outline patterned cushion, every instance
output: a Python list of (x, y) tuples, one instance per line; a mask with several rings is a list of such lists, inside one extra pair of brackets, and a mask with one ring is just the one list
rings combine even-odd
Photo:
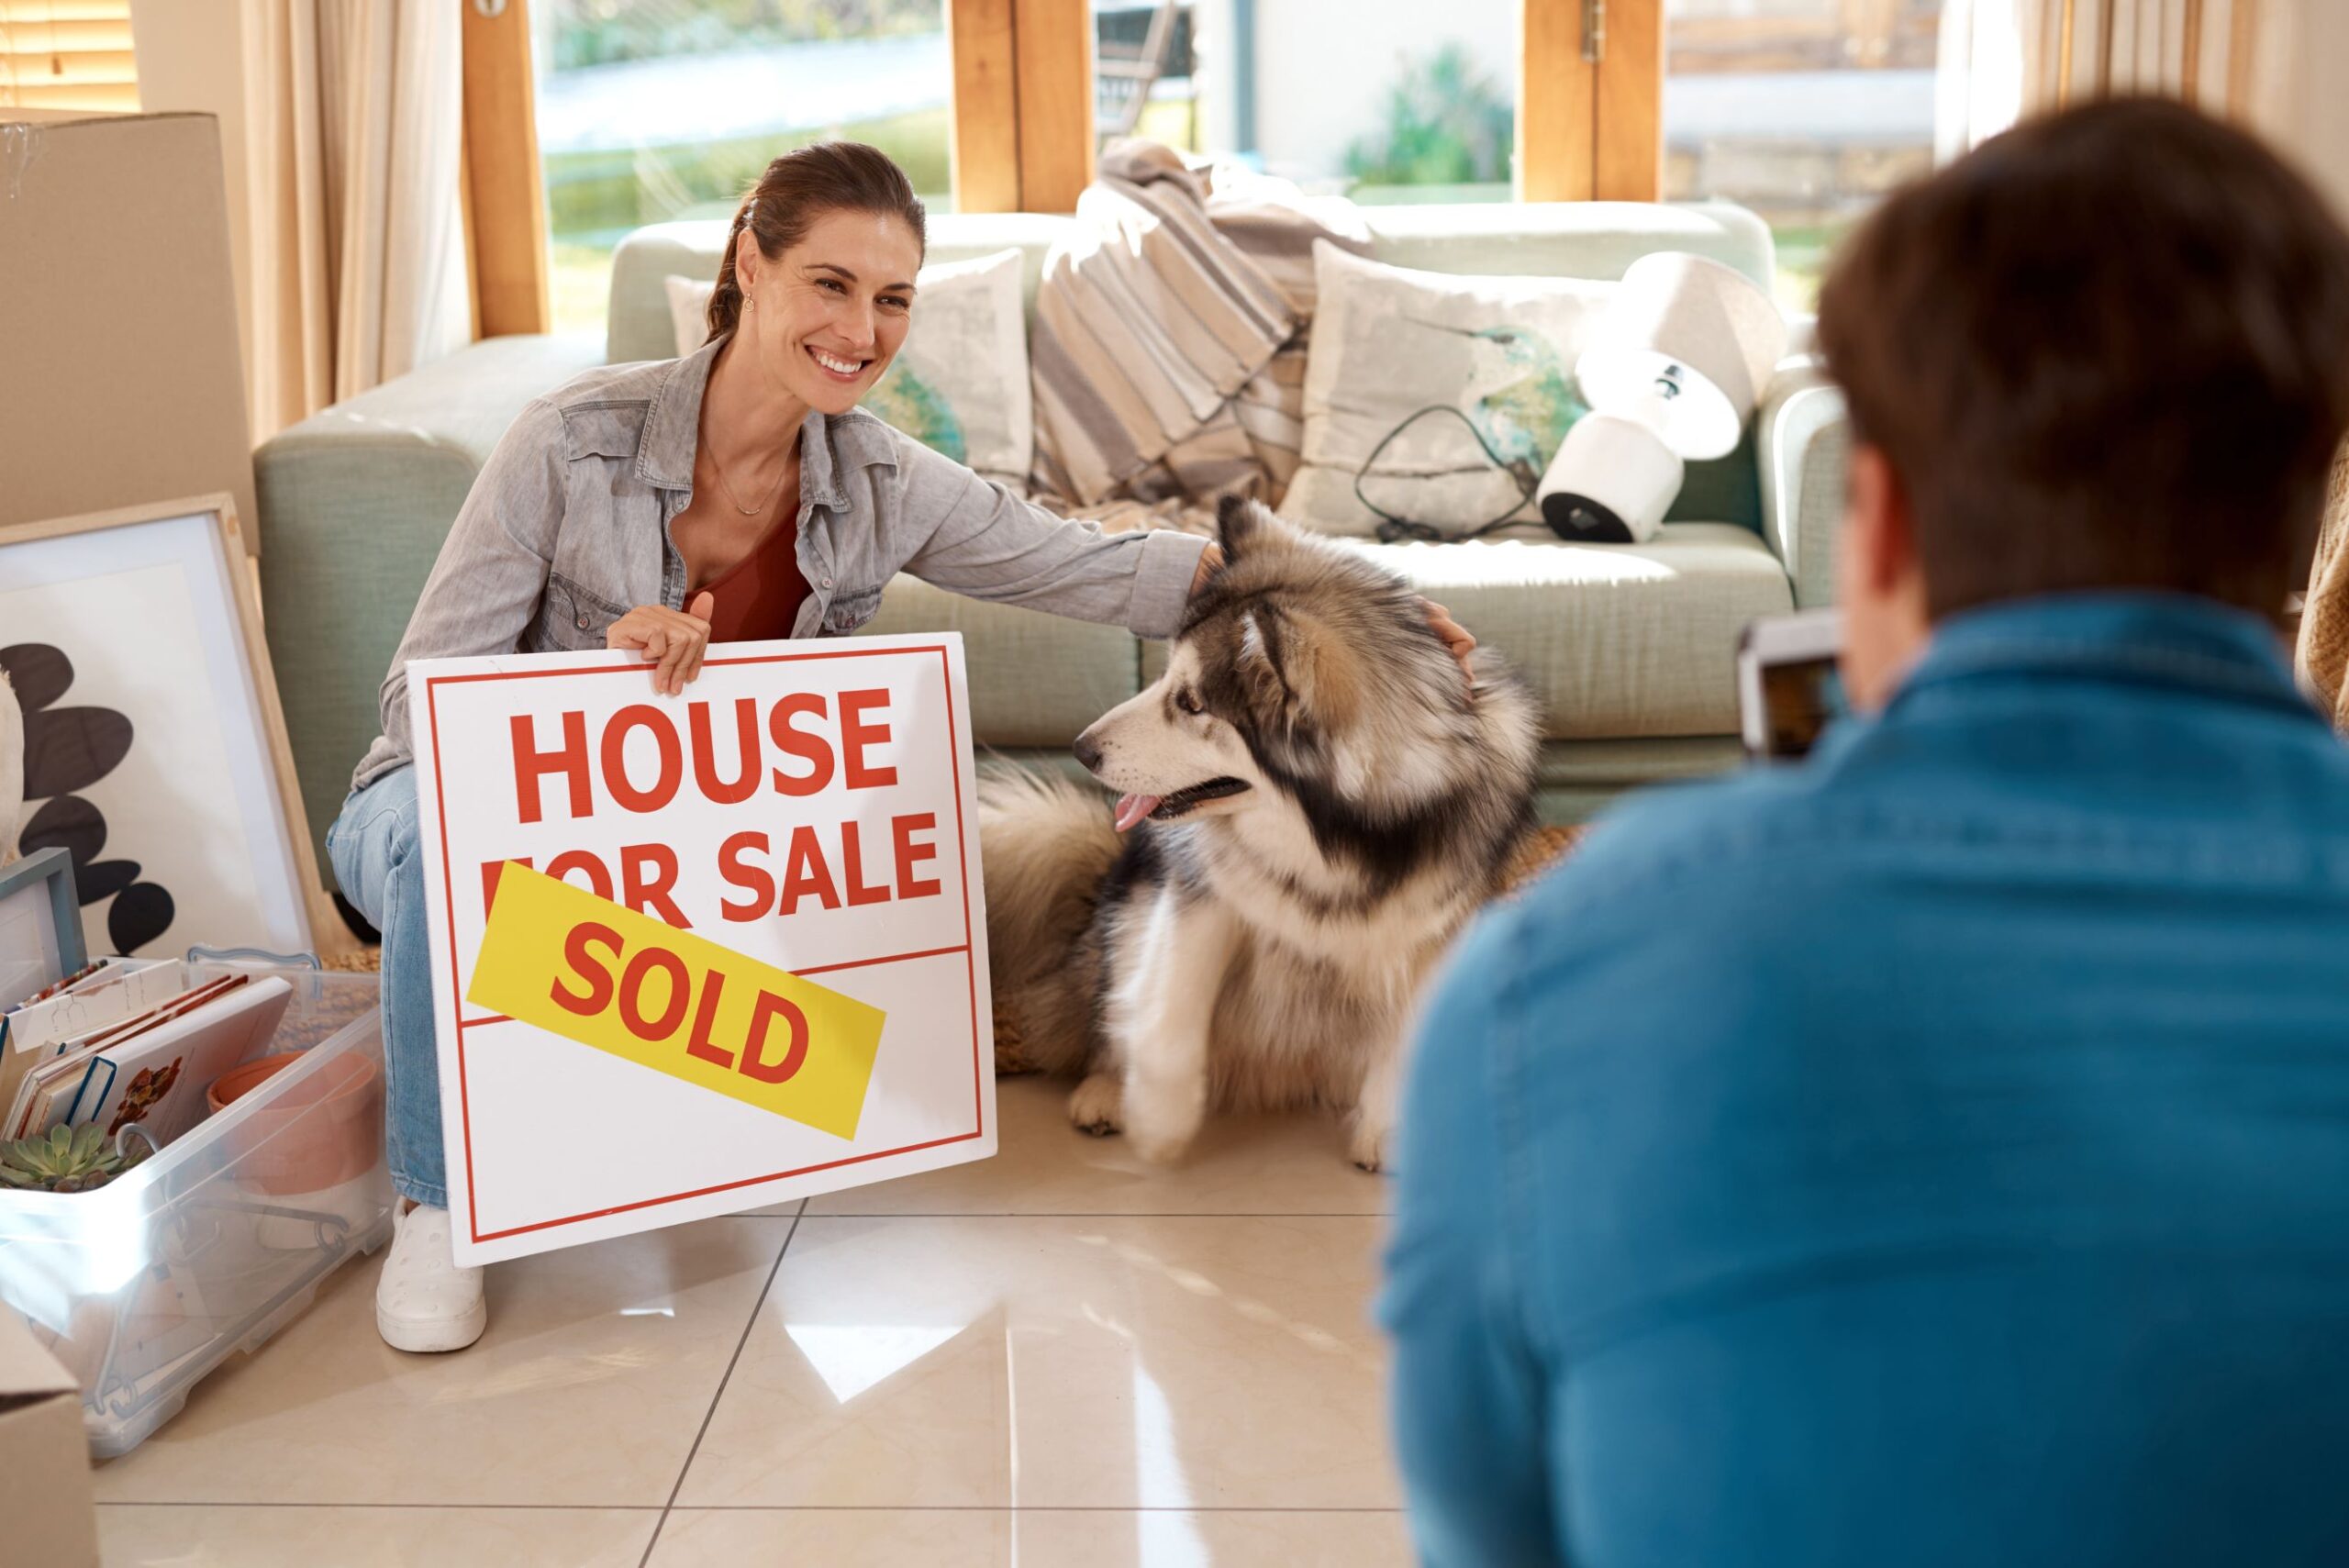
[(1574, 371), (1586, 334), (1616, 284), (1581, 279), (1455, 275), (1411, 271), (1358, 258), (1327, 242), (1315, 245), (1319, 306), (1313, 321), (1305, 389), (1302, 462), (1282, 502), (1282, 516), (1321, 532), (1374, 536), (1383, 519), (1418, 524), (1443, 536), (1462, 535), (1508, 517), (1535, 518), (1530, 496), (1568, 428), (1587, 409), (1575, 386)]

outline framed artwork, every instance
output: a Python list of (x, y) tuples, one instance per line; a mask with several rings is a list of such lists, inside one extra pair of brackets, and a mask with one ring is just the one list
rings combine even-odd
[(231, 498), (217, 495), (135, 508), (0, 527), (0, 658), (23, 712), (25, 773), (19, 849), (62, 848), (71, 858), (90, 951), (174, 957), (192, 945), (342, 952), (355, 945), (325, 894), (311, 846), (261, 622), (257, 594)]

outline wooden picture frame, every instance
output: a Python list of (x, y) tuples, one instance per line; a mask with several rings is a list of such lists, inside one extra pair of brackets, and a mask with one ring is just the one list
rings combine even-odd
[[(232, 497), (213, 494), (145, 506), (0, 527), (0, 639), (27, 716), (27, 814), (21, 827), (26, 851), (53, 844), (72, 851), (91, 950), (174, 956), (190, 945), (260, 947), (343, 957), (359, 948), (319, 877), (262, 627), (258, 590)], [(160, 863), (182, 890), (143, 876)]]

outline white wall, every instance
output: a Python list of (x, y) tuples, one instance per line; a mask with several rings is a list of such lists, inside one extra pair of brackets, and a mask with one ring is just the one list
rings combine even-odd
[(1277, 172), (1340, 173), (1348, 143), (1384, 125), (1386, 93), (1407, 63), (1428, 58), (1447, 42), (1461, 41), (1506, 97), (1514, 102), (1520, 49), (1520, 0), (1256, 0), (1257, 140), (1268, 168)]

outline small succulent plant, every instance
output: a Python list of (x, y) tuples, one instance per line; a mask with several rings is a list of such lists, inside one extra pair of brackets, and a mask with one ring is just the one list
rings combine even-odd
[(144, 1150), (126, 1155), (106, 1140), (103, 1128), (93, 1122), (77, 1129), (60, 1126), (44, 1134), (0, 1145), (0, 1184), (11, 1188), (71, 1193), (98, 1188), (144, 1158)]

